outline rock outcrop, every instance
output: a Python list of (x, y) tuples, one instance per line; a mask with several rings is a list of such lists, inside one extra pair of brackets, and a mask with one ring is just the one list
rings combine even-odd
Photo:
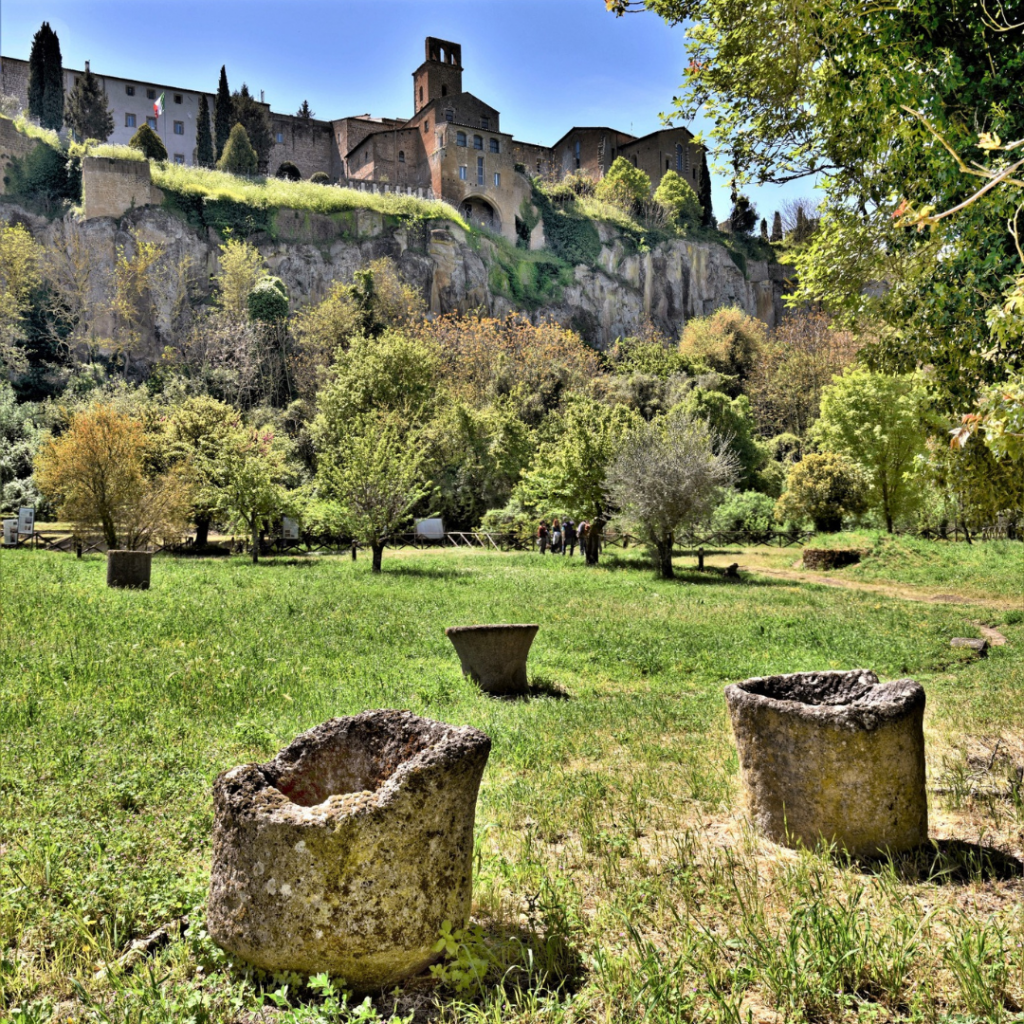
[[(636, 331), (646, 318), (674, 338), (687, 320), (733, 304), (773, 326), (781, 318), (787, 269), (781, 265), (749, 260), (744, 274), (725, 247), (709, 242), (670, 240), (643, 252), (609, 226), (601, 224), (601, 254), (595, 266), (578, 265), (557, 301), (524, 313), (533, 321), (554, 320), (578, 330), (592, 344), (601, 349)], [(272, 273), (286, 281), (294, 308), (321, 299), (335, 281), (350, 282), (358, 269), (377, 257), (390, 256), (408, 282), (420, 289), (431, 313), (478, 311), (500, 317), (519, 309), (513, 301), (491, 290), (489, 278), (496, 247), (487, 237), (470, 240), (461, 228), (448, 220), (402, 224), (367, 209), (331, 217), (286, 210), (277, 213), (274, 239), (265, 234), (253, 236)], [(139, 206), (120, 217), (74, 218), (51, 222), (6, 203), (0, 205), (0, 220), (20, 220), (48, 249), (56, 249), (73, 238), (88, 255), (89, 301), (95, 310), (107, 303), (112, 270), (120, 248), (131, 247), (133, 236), (166, 247), (165, 281), (157, 296), (157, 314), (138, 358), (155, 360), (166, 345), (174, 345), (174, 319), (188, 275), (193, 291), (206, 292), (218, 267), (220, 238), (211, 230), (198, 232), (173, 213), (158, 206)], [(105, 325), (100, 321), (96, 334), (103, 337)]]

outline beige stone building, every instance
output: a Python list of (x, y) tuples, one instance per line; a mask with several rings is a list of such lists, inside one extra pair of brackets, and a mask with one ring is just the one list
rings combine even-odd
[[(305, 119), (268, 110), (274, 139), (266, 171), (274, 174), (286, 161), (294, 164), (305, 178), (320, 170), (341, 184), (423, 190), (454, 204), (470, 220), (514, 240), (522, 201), (530, 195), (530, 176), (558, 178), (577, 171), (598, 181), (620, 155), (648, 173), (655, 189), (667, 169), (675, 170), (699, 192), (702, 172), (701, 149), (686, 128), (665, 128), (640, 138), (609, 127), (573, 127), (551, 147), (517, 140), (501, 130), (500, 111), (464, 89), (461, 45), (428, 36), (423, 61), (413, 73), (413, 115), (408, 118), (374, 117), (367, 113), (330, 120)], [(195, 162), (196, 123), (200, 93), (177, 87), (100, 75), (116, 124), (110, 142), (126, 144), (140, 124), (148, 122), (163, 140), (171, 160), (190, 165)], [(0, 57), (0, 91), (27, 101), (27, 61)], [(65, 90), (69, 92), (82, 72), (65, 69)], [(152, 103), (163, 93), (164, 115), (156, 117)], [(206, 93), (212, 117), (214, 96)]]

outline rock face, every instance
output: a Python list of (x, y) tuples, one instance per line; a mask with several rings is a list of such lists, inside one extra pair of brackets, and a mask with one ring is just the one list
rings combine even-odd
[[(579, 331), (588, 342), (602, 349), (635, 332), (647, 318), (673, 338), (688, 319), (709, 314), (721, 306), (735, 305), (773, 326), (782, 317), (786, 267), (749, 260), (744, 274), (724, 247), (709, 242), (667, 241), (644, 253), (605, 224), (599, 224), (602, 250), (596, 266), (576, 266), (558, 301), (523, 314), (535, 322), (551, 319)], [(397, 225), (372, 210), (358, 210), (332, 217), (281, 210), (275, 221), (276, 237), (253, 236), (271, 272), (287, 284), (293, 308), (323, 299), (335, 281), (352, 282), (355, 271), (377, 257), (392, 257), (405, 280), (419, 289), (432, 313), (476, 311), (501, 318), (517, 309), (514, 303), (490, 290), (489, 277), (495, 246), (486, 236), (469, 242), (464, 231), (449, 220)], [(176, 311), (180, 311), (187, 286), (193, 300), (209, 291), (211, 275), (217, 274), (220, 238), (212, 231), (196, 232), (180, 218), (156, 205), (138, 206), (121, 216), (49, 222), (10, 204), (2, 204), (0, 219), (23, 221), (43, 245), (57, 253), (73, 249), (78, 241), (87, 255), (90, 306), (97, 310), (109, 304), (110, 277), (119, 246), (131, 252), (133, 230), (140, 239), (167, 247), (156, 292), (157, 308), (153, 323), (146, 325), (138, 359), (152, 363), (177, 339)], [(110, 336), (112, 325), (99, 318), (92, 333), (99, 338)]]
[(151, 552), (117, 549), (107, 551), (107, 586), (116, 588), (149, 589), (151, 580), (151, 570), (152, 556)]
[(528, 692), (526, 665), (530, 648), (540, 626), (536, 624), (500, 624), (448, 627), (446, 632), (460, 658), (463, 674), (475, 681), (485, 693), (497, 696), (521, 695)]
[(352, 989), (366, 991), (387, 986), (424, 969), (435, 957), (431, 948), (445, 919), (463, 927), (470, 911), (475, 804), (492, 741), (472, 727), (455, 727), (398, 711), (369, 711), (354, 717), (333, 719), (299, 736), (270, 763), (243, 765), (220, 774), (214, 784), (215, 823), (213, 865), (207, 921), (209, 933), (221, 947), (266, 970), (324, 971), (343, 977)]
[(923, 726), (925, 690), (910, 678), (880, 685), (873, 672), (858, 670), (849, 672), (804, 673), (750, 679), (724, 689), (739, 753), (741, 774), (748, 812), (756, 827), (771, 840), (789, 846), (815, 847), (820, 841), (834, 842), (854, 856), (869, 856), (910, 849), (927, 841), (927, 812)]

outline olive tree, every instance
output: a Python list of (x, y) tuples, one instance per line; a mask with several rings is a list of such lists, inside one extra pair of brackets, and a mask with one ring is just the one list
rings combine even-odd
[(733, 482), (738, 470), (738, 461), (719, 435), (702, 419), (678, 413), (659, 421), (640, 424), (627, 435), (607, 472), (606, 489), (610, 501), (619, 511), (619, 517), (637, 531), (655, 553), (661, 578), (673, 578), (672, 553), (675, 534), (681, 529), (695, 526), (710, 514), (722, 490)]

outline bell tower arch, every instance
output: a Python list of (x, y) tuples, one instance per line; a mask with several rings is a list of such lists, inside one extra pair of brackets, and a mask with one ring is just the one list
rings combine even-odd
[(428, 36), (425, 41), (425, 60), (413, 74), (414, 82), (414, 114), (418, 112), (429, 103), (444, 97), (455, 96), (462, 92), (461, 44)]

